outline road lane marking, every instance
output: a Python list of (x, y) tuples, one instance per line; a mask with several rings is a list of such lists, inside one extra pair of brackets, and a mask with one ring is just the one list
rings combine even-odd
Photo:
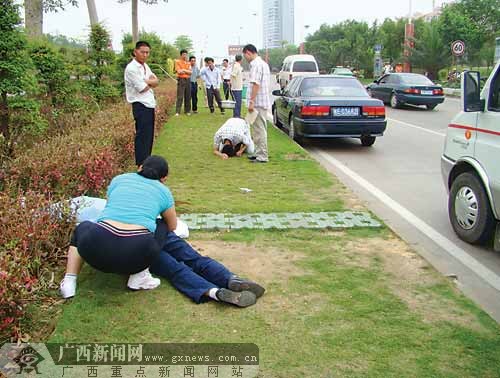
[(315, 153), (336, 167), (358, 184), (412, 225), (434, 242), (450, 255), (459, 261), (498, 291), (500, 291), (500, 277), (477, 260), (471, 256), (464, 250), (455, 244), (407, 209), (392, 199), (385, 193), (363, 178), (342, 163), (325, 152), (312, 148), (311, 152)]
[(442, 136), (440, 137), (445, 137), (446, 134), (437, 132), (432, 130), (427, 129), (423, 127), (412, 124), (402, 121), (387, 117), (386, 118), (387, 120), (398, 123), (414, 128), (431, 133), (437, 135)]

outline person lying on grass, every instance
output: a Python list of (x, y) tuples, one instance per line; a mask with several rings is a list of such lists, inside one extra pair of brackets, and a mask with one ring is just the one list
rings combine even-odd
[(240, 278), (221, 264), (210, 258), (200, 255), (186, 242), (173, 232), (177, 227), (177, 219), (173, 197), (169, 189), (164, 184), (168, 175), (168, 164), (165, 159), (159, 156), (149, 156), (139, 168), (138, 172), (119, 175), (113, 178), (107, 190), (108, 199), (105, 207), (96, 222), (84, 221), (77, 226), (73, 233), (68, 253), (66, 273), (60, 285), (60, 292), (63, 298), (71, 298), (76, 294), (77, 278), (84, 261), (101, 272), (125, 274), (130, 275), (127, 284), (128, 288), (134, 290), (148, 290), (160, 286), (160, 279), (152, 277), (151, 272), (167, 279), (180, 291), (198, 303), (211, 299), (245, 307), (255, 304), (257, 298), (264, 294), (265, 289), (254, 282)]
[(230, 118), (222, 125), (214, 135), (213, 150), (214, 154), (225, 160), (233, 156), (241, 157), (245, 151), (249, 154), (254, 154), (254, 144), (250, 135), (250, 130), (246, 121), (240, 118)]

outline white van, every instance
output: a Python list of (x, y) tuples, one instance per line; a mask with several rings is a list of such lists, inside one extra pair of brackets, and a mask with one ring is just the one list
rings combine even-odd
[(453, 229), (461, 239), (470, 243), (480, 244), (490, 242), (494, 234), (494, 250), (500, 250), (500, 62), (498, 62), (481, 91), (480, 86), (480, 77), (478, 72), (465, 71), (462, 76), (462, 96), (463, 110), (457, 114), (448, 127), (441, 163), (442, 172), (446, 187), (449, 191), (448, 208), (449, 216)]
[(298, 55), (294, 55), (288, 56), (284, 59), (281, 70), (277, 75), (277, 81), (280, 85), (283, 90), (294, 77), (299, 76), (315, 74), (319, 74), (318, 65), (313, 55), (300, 54)]

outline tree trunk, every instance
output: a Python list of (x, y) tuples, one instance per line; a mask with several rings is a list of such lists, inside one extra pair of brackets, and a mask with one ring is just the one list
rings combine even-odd
[(30, 37), (37, 37), (43, 35), (43, 11), (42, 0), (24, 0), (25, 16), (25, 26), (27, 33)]
[(89, 15), (90, 23), (91, 27), (92, 26), (99, 23), (98, 18), (95, 2), (94, 0), (87, 0), (87, 6)]
[(133, 43), (135, 44), (138, 40), (138, 0), (133, 0), (131, 1), (132, 5), (132, 35)]
[(1, 92), (0, 107), (0, 132), (4, 137), (6, 141), (9, 141), (10, 137), (9, 122), (9, 111), (7, 99), (7, 93), (5, 92)]

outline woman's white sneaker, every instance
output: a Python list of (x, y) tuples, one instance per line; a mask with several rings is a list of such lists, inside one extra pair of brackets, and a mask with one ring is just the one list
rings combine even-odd
[(159, 286), (161, 282), (160, 279), (152, 277), (149, 271), (149, 269), (145, 269), (145, 270), (135, 274), (130, 275), (128, 280), (127, 287), (132, 290), (149, 290), (154, 289)]

